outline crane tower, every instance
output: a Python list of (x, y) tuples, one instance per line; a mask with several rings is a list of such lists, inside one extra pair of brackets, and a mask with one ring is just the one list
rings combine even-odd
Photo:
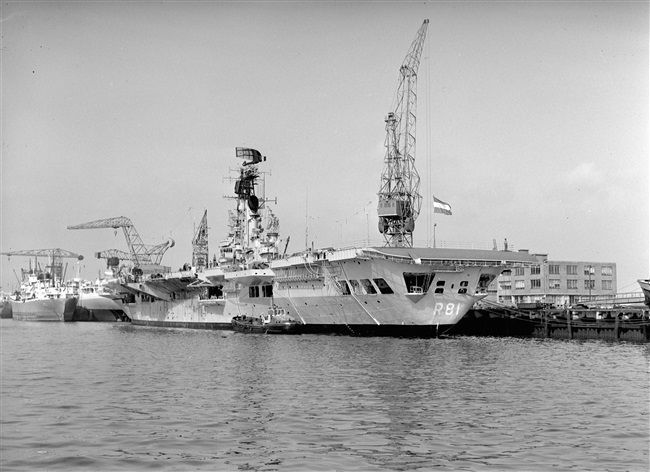
[(417, 73), (429, 21), (427, 18), (420, 28), (400, 68), (396, 107), (385, 119), (386, 129), (384, 168), (381, 177), (378, 206), (379, 230), (384, 236), (386, 246), (397, 247), (412, 247), (415, 221), (420, 212), (422, 198), (419, 193), (420, 177), (415, 167), (416, 97)]

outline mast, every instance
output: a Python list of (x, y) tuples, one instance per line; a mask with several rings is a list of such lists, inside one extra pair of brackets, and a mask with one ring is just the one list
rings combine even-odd
[(386, 130), (384, 167), (379, 192), (378, 214), (379, 218), (378, 228), (385, 238), (385, 246), (398, 247), (412, 247), (415, 222), (420, 212), (422, 198), (419, 192), (420, 178), (415, 166), (415, 147), (417, 95), (416, 96), (417, 73), (429, 21), (427, 18), (420, 28), (400, 68), (396, 106), (394, 111), (389, 112), (385, 120)]

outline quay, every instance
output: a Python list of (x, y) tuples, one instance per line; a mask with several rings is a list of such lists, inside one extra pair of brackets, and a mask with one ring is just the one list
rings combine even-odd
[(483, 303), (468, 312), (462, 320), (446, 334), (452, 335), (503, 336), (568, 339), (598, 339), (612, 341), (623, 341), (645, 343), (650, 342), (650, 311), (647, 306), (591, 307), (584, 305), (568, 308), (555, 308), (543, 306), (523, 307), (514, 308), (494, 303)]

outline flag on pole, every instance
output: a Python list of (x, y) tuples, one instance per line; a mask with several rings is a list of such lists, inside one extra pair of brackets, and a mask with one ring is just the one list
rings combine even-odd
[(434, 213), (441, 213), (447, 215), (452, 215), (451, 207), (449, 204), (442, 201), (438, 199), (434, 196), (433, 198), (434, 202)]

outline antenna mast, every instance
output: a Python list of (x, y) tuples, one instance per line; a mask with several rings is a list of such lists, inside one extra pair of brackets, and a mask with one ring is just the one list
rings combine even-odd
[(381, 178), (381, 185), (378, 194), (379, 199), (378, 210), (379, 221), (378, 226), (386, 241), (385, 246), (398, 247), (412, 247), (415, 222), (420, 212), (422, 198), (419, 193), (420, 177), (415, 167), (416, 97), (417, 73), (429, 21), (427, 18), (420, 28), (400, 68), (396, 108), (386, 116), (386, 131), (384, 167)]

